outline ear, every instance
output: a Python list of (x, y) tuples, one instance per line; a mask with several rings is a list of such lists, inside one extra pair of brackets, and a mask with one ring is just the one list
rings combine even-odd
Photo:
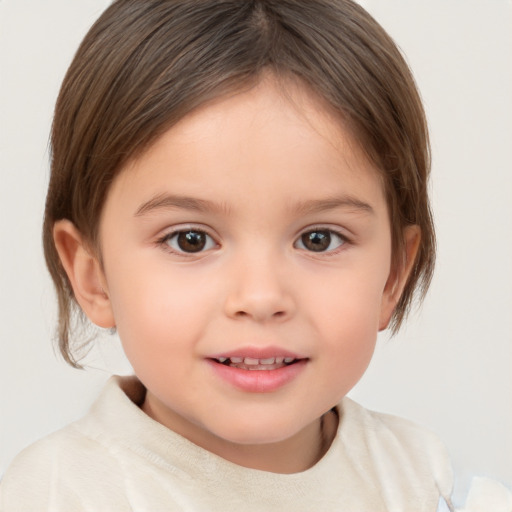
[(70, 220), (60, 220), (55, 223), (53, 230), (54, 242), (62, 264), (70, 281), (76, 300), (89, 319), (99, 327), (110, 328), (116, 326), (106, 284), (106, 280), (99, 261), (86, 246), (80, 233)]
[(379, 331), (386, 329), (392, 317), (393, 312), (400, 298), (414, 264), (418, 252), (421, 236), (421, 232), (419, 226), (415, 225), (409, 225), (404, 230), (404, 251), (402, 263), (398, 268), (392, 269), (384, 290), (381, 306), (379, 325)]

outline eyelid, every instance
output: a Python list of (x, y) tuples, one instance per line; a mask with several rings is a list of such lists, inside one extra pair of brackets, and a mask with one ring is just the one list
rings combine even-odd
[(335, 226), (327, 224), (312, 224), (314, 225), (307, 226), (299, 231), (296, 237), (298, 239), (303, 235), (310, 232), (317, 231), (328, 231), (335, 234), (339, 236), (348, 242), (352, 241), (353, 235), (351, 235), (348, 229), (341, 228), (340, 226)]
[[(161, 247), (167, 252), (182, 257), (197, 257), (203, 255), (221, 244), (217, 240), (217, 236), (213, 235), (207, 227), (190, 224), (183, 224), (181, 225), (173, 226), (164, 231), (156, 240), (156, 244)], [(170, 246), (167, 242), (179, 234), (188, 231), (203, 233), (213, 241), (215, 245), (215, 247), (198, 251), (199, 252), (189, 252), (176, 250)]]
[(339, 246), (333, 249), (324, 251), (311, 251), (304, 247), (305, 248), (297, 247), (311, 255), (324, 256), (329, 256), (334, 255), (346, 248), (347, 245), (353, 244), (352, 238), (346, 234), (343, 230), (338, 227), (327, 226), (323, 225), (313, 225), (302, 229), (297, 236), (293, 245), (295, 248), (300, 241), (301, 243), (301, 239), (305, 234), (317, 231), (326, 231), (340, 238), (342, 242)]

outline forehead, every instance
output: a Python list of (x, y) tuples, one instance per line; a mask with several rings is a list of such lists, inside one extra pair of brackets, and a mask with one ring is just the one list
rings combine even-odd
[(173, 193), (177, 190), (186, 196), (215, 198), (219, 202), (268, 195), (268, 189), (281, 187), (281, 201), (289, 202), (333, 196), (333, 175), (339, 185), (336, 193), (354, 194), (366, 188), (366, 194), (381, 196), (383, 189), (379, 173), (367, 158), (341, 116), (333, 111), (324, 101), (299, 82), (279, 80), (267, 76), (251, 88), (208, 102), (183, 118), (166, 132), (144, 153), (126, 165), (114, 183), (113, 189), (124, 189), (124, 196), (134, 191), (139, 197), (146, 196), (147, 200), (164, 192)]
[(221, 94), (217, 97), (204, 103), (179, 121), (174, 127), (173, 134), (180, 138), (182, 143), (198, 143), (199, 137), (209, 129), (214, 132), (219, 129), (228, 130), (236, 124), (242, 135), (249, 126), (253, 129), (253, 136), (277, 130), (279, 126), (287, 128), (275, 142), (284, 146), (289, 132), (292, 137), (310, 138), (312, 131), (341, 152), (357, 153), (359, 158), (364, 156), (358, 141), (345, 117), (334, 109), (327, 101), (299, 78), (285, 75), (279, 76), (266, 71), (251, 86), (226, 94)]

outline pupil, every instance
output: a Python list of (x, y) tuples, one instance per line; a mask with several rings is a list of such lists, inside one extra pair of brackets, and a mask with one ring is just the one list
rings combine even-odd
[(302, 236), (302, 241), (305, 247), (309, 250), (317, 252), (325, 251), (329, 247), (331, 240), (330, 233), (327, 231), (316, 231), (307, 233)]
[(186, 252), (199, 252), (205, 247), (206, 243), (206, 238), (204, 233), (193, 231), (189, 231), (187, 232), (182, 232), (178, 235), (178, 239), (177, 241), (180, 249)]

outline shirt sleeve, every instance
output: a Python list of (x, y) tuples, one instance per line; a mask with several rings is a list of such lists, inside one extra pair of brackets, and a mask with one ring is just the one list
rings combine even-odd
[(503, 485), (498, 482), (488, 478), (479, 477), (475, 477), (472, 482), (464, 508), (456, 509), (456, 512), (512, 512), (512, 492)]
[(127, 501), (123, 472), (116, 458), (103, 446), (94, 440), (82, 436), (73, 428), (68, 427), (42, 440), (38, 441), (21, 452), (14, 460), (0, 482), (0, 512), (33, 512), (37, 511), (58, 512), (98, 512), (98, 510), (113, 510), (121, 512), (132, 510)]

